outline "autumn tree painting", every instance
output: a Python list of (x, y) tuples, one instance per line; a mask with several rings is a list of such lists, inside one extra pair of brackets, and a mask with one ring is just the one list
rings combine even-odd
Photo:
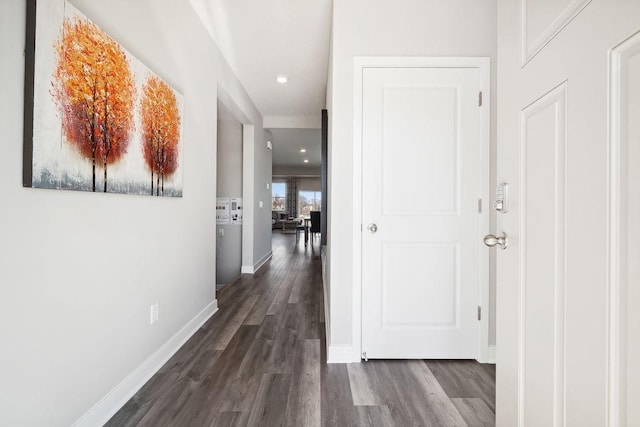
[(51, 92), (62, 119), (62, 130), (68, 142), (73, 145), (84, 158), (90, 160), (92, 167), (92, 191), (96, 192), (96, 167), (101, 168), (103, 173), (103, 191), (107, 193), (108, 183), (108, 166), (118, 161), (126, 154), (129, 142), (134, 130), (134, 116), (136, 97), (136, 85), (126, 54), (120, 45), (89, 20), (78, 17), (69, 17), (64, 20), (60, 38), (55, 45), (57, 60)]
[(154, 192), (156, 196), (164, 195), (164, 180), (175, 172), (178, 166), (178, 159), (180, 135), (180, 113), (178, 103), (172, 88), (158, 77), (150, 76), (144, 84), (140, 108), (142, 131), (142, 148), (145, 162), (151, 174), (151, 196)]

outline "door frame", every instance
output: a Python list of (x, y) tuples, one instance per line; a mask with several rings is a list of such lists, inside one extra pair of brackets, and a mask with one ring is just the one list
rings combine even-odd
[[(217, 86), (217, 100), (223, 104), (231, 114), (242, 126), (242, 185), (243, 213), (241, 245), (241, 274), (254, 274), (271, 256), (271, 251), (259, 264), (254, 263), (254, 244), (255, 227), (254, 223), (255, 211), (254, 203), (255, 199), (254, 182), (255, 170), (254, 166), (255, 138), (256, 126), (249, 117), (249, 113), (241, 106), (241, 102), (235, 98), (227, 88), (219, 82)], [(218, 154), (218, 143), (216, 134), (216, 162)], [(214, 242), (217, 248), (217, 230)], [(218, 112), (216, 111), (215, 119), (218, 120)], [(216, 172), (216, 187), (217, 185), (217, 170)]]
[(480, 75), (480, 89), (483, 95), (482, 107), (479, 112), (479, 174), (478, 179), (479, 193), (482, 200), (482, 211), (478, 216), (479, 226), (478, 230), (479, 276), (478, 303), (483, 312), (478, 330), (478, 342), (477, 361), (484, 363), (493, 362), (496, 347), (489, 345), (489, 270), (490, 264), (489, 252), (483, 243), (483, 238), (490, 228), (490, 113), (491, 109), (490, 76), (490, 57), (354, 57), (353, 132), (353, 206), (353, 273), (352, 362), (359, 363), (362, 359), (362, 193), (362, 158), (363, 154), (362, 131), (363, 71), (367, 68), (478, 68)]

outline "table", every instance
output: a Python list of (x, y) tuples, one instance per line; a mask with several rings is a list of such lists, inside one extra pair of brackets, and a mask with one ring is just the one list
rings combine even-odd
[(281, 222), (283, 231), (285, 230), (287, 225), (293, 225), (293, 229), (295, 229), (300, 223), (300, 221), (298, 220), (282, 220)]

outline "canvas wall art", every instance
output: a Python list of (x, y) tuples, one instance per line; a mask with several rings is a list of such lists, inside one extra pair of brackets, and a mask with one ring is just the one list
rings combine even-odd
[(183, 98), (180, 94), (66, 0), (28, 1), (25, 113), (24, 185), (28, 187), (178, 197), (182, 196), (183, 158)]

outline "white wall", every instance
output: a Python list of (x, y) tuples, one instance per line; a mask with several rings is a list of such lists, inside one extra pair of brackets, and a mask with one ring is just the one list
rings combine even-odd
[(347, 2), (334, 2), (334, 17), (332, 33), (332, 59), (329, 80), (328, 108), (330, 117), (329, 158), (330, 195), (329, 242), (329, 255), (330, 317), (330, 347), (347, 347), (353, 345), (352, 328), (353, 281), (352, 244), (354, 229), (360, 225), (352, 223), (353, 185), (352, 173), (353, 155), (353, 56), (491, 56), (492, 62), (492, 152), (495, 146), (496, 30), (496, 0), (405, 0), (393, 2), (381, 0), (352, 0)]
[[(0, 142), (0, 221), (2, 231), (0, 247), (0, 425), (41, 426), (70, 426), (215, 299), (215, 276), (216, 104), (218, 84), (222, 87), (255, 126), (256, 163), (268, 159), (267, 164), (254, 165), (252, 185), (271, 181), (270, 156), (263, 154), (262, 119), (187, 2), (167, 0), (110, 1), (74, 0), (73, 4), (184, 95), (184, 197), (178, 199), (29, 189), (22, 187), (22, 126), (25, 14), (25, 0), (1, 0), (0, 5)], [(270, 211), (265, 215), (255, 214), (254, 258), (259, 259), (270, 251)], [(160, 302), (160, 319), (154, 326), (149, 325), (149, 306)], [(255, 190), (256, 197), (267, 199), (265, 191)], [(256, 206), (256, 198), (246, 204)]]
[[(332, 342), (331, 333), (331, 316), (332, 310), (331, 303), (332, 299), (331, 290), (331, 249), (332, 235), (331, 231), (332, 227), (333, 169), (333, 164), (332, 160), (333, 152), (332, 146), (333, 132), (333, 71), (334, 67), (333, 28), (333, 18), (332, 24), (328, 73), (327, 84), (326, 106), (328, 117), (327, 152), (327, 194), (324, 196), (327, 202), (326, 229), (326, 244), (323, 248), (322, 258), (323, 264), (323, 285), (325, 313), (325, 324), (326, 346), (328, 351), (329, 344)], [(332, 17), (335, 12), (334, 2), (332, 2)]]
[[(254, 204), (255, 210), (253, 239), (254, 251), (254, 268), (261, 266), (264, 260), (271, 256), (272, 230), (271, 216), (272, 198), (271, 182), (272, 180), (272, 150), (267, 149), (266, 144), (265, 133), (261, 125), (259, 129), (256, 133), (256, 139), (254, 157), (254, 186), (255, 190), (254, 197)], [(259, 206), (262, 201), (262, 207)]]
[[(217, 157), (217, 197), (242, 197), (243, 178), (242, 131), (242, 125), (226, 108), (222, 103), (218, 102)], [(242, 225), (232, 223), (217, 225), (216, 266), (216, 285), (230, 284), (240, 276), (242, 260)], [(224, 235), (219, 235), (221, 229)]]

